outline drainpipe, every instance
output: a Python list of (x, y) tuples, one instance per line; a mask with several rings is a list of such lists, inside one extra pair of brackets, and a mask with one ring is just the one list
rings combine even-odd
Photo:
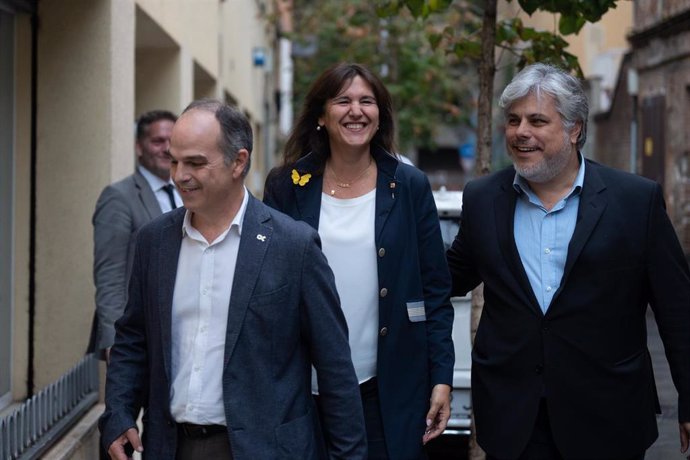
[(629, 67), (627, 75), (627, 90), (632, 99), (632, 111), (630, 125), (630, 172), (634, 174), (637, 170), (637, 129), (638, 95), (639, 83), (637, 70)]
[(36, 284), (36, 206), (37, 199), (36, 188), (37, 166), (37, 86), (38, 24), (39, 20), (36, 1), (34, 7), (31, 16), (31, 98), (30, 145), (30, 186), (29, 245), (29, 256), (28, 317), (28, 355), (26, 389), (26, 395), (27, 399), (34, 395), (35, 387), (35, 328), (36, 306), (35, 292)]
[(292, 12), (293, 6), (293, 0), (278, 0), (277, 4), (280, 21), (279, 50), (279, 92), (280, 98), (279, 129), (281, 134), (287, 136), (292, 128), (293, 118), (292, 96), (293, 76), (292, 43), (286, 34), (293, 32)]

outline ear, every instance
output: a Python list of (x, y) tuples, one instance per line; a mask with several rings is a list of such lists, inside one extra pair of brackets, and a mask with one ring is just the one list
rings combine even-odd
[(135, 151), (137, 158), (141, 158), (141, 157), (143, 153), (140, 144), (138, 140), (136, 140), (135, 143)]
[(233, 170), (232, 174), (234, 178), (241, 178), (248, 162), (250, 156), (249, 152), (245, 149), (241, 149), (237, 152), (237, 156), (234, 163)]
[(580, 121), (581, 122), (577, 122), (570, 132), (569, 137), (571, 144), (575, 145), (582, 130), (582, 122)]

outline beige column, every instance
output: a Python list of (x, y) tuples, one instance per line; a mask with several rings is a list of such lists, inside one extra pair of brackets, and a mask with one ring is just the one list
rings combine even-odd
[(134, 64), (134, 0), (42, 0), (38, 5), (41, 20), (38, 40), (37, 151), (36, 257), (35, 382), (37, 390), (56, 379), (80, 359), (86, 350), (94, 308), (94, 292), (92, 276), (92, 231), (91, 218), (97, 197), (105, 185), (133, 170)]
[(30, 201), (30, 163), (31, 95), (31, 30), (30, 17), (26, 15), (17, 15), (15, 25), (15, 114), (14, 212), (13, 218), (14, 228), (14, 254), (12, 310), (12, 349), (11, 384), (13, 400), (20, 400), (26, 397), (26, 372), (28, 363), (29, 291)]

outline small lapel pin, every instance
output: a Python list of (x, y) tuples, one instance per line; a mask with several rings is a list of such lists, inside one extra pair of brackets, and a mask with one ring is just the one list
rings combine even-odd
[(256, 238), (262, 242), (265, 242), (266, 238), (266, 236), (261, 234), (257, 234)]

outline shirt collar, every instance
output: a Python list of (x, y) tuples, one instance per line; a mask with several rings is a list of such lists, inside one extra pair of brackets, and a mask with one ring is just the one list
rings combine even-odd
[[(565, 196), (568, 197), (580, 194), (584, 182), (585, 168), (585, 161), (584, 157), (580, 151), (578, 151), (579, 166), (579, 170), (570, 192)], [(527, 180), (516, 172), (513, 182), (513, 187), (518, 194), (531, 194), (531, 190), (527, 181)]]
[[(249, 193), (245, 185), (243, 187), (244, 197), (241, 206), (228, 227), (216, 240), (217, 241), (221, 240), (233, 226), (237, 228), (238, 235), (241, 236), (243, 222), (248, 203)], [(191, 225), (192, 212), (186, 209), (182, 227), (182, 236), (183, 238), (190, 235), (190, 233), (198, 234), (198, 231)]]
[(138, 165), (137, 169), (142, 175), (145, 179), (153, 191), (156, 192), (166, 185), (172, 184), (172, 181), (170, 180), (166, 182), (157, 176), (152, 173), (144, 167), (142, 165)]

